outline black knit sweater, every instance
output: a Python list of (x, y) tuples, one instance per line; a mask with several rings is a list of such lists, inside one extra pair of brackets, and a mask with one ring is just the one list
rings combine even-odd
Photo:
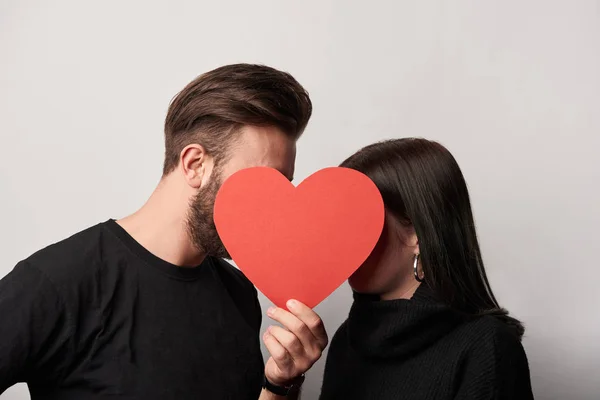
[(348, 318), (334, 335), (327, 359), (320, 400), (413, 399), (467, 399), (471, 400), (488, 399), (533, 399), (527, 359), (519, 339), (509, 326), (492, 316), (468, 318), (436, 300), (429, 289), (423, 283), (410, 300), (381, 301), (372, 297), (355, 294), (355, 299)]

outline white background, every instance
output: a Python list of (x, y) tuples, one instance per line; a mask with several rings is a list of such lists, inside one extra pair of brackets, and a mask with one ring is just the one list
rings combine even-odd
[[(598, 258), (600, 213), (600, 2), (583, 0), (363, 1), (152, 1), (0, 0), (0, 277), (10, 271), (16, 262), (38, 249), (107, 218), (124, 216), (141, 206), (160, 178), (163, 150), (162, 124), (170, 99), (196, 75), (221, 65), (236, 62), (260, 62), (291, 72), (311, 93), (316, 111), (299, 146), (296, 184), (319, 168), (335, 165), (363, 145), (388, 137), (421, 136), (443, 142), (457, 158), (468, 181), (488, 272), (500, 302), (526, 323), (526, 345), (536, 399), (596, 399), (600, 397), (600, 276)], [(345, 317), (351, 301), (350, 290), (345, 286), (318, 307), (331, 335)], [(322, 361), (309, 373), (304, 399), (317, 399), (323, 365)], [(2, 399), (28, 399), (26, 386), (21, 385), (6, 391)]]

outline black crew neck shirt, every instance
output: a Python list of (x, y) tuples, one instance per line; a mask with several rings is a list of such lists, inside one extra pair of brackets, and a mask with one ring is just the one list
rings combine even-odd
[(17, 265), (0, 283), (0, 393), (17, 382), (27, 382), (33, 400), (44, 399), (68, 400), (75, 399), (216, 399), (256, 400), (260, 393), (264, 366), (259, 341), (261, 313), (255, 289), (242, 273), (224, 261), (208, 257), (196, 268), (178, 267), (155, 256), (139, 244), (113, 220), (108, 220), (39, 251)]

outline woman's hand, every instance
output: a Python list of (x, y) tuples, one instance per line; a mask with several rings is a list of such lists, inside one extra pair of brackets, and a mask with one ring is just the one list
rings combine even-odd
[(312, 309), (297, 301), (291, 300), (286, 304), (290, 312), (280, 308), (271, 307), (267, 313), (270, 318), (282, 324), (284, 328), (277, 326), (270, 326), (262, 339), (271, 355), (265, 366), (265, 375), (269, 382), (278, 386), (287, 386), (304, 373), (319, 359), (328, 342), (328, 337), (320, 317)]

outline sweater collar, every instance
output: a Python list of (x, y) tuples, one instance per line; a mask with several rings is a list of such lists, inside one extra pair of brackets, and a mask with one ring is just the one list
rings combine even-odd
[(365, 357), (378, 358), (389, 358), (404, 357), (421, 350), (441, 338), (463, 320), (462, 316), (440, 301), (436, 299), (430, 288), (423, 282), (410, 300), (404, 299), (384, 301), (375, 296), (365, 295), (354, 293), (354, 301), (348, 319), (348, 332), (350, 343), (353, 349)]

